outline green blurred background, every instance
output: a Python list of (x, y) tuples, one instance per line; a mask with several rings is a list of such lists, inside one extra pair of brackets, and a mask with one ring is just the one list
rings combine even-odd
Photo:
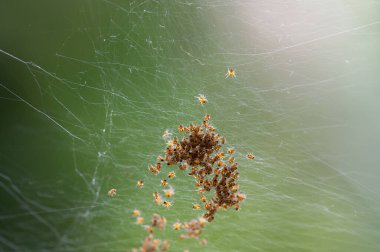
[[(169, 225), (178, 219), (184, 221), (200, 215), (191, 206), (199, 199), (192, 179), (179, 171), (173, 185), (176, 191), (173, 207), (169, 210), (154, 206), (152, 192), (159, 189), (160, 177), (149, 175), (147, 167), (166, 146), (161, 137), (164, 130), (175, 131), (177, 125), (200, 122), (205, 112), (212, 114), (212, 122), (227, 139), (227, 146), (235, 146), (240, 166), (240, 189), (249, 196), (239, 212), (232, 210), (218, 212), (215, 221), (203, 231), (209, 245), (201, 247), (196, 240), (181, 241), (171, 227), (154, 235), (171, 241), (170, 251), (333, 251), (378, 251), (380, 247), (380, 187), (378, 183), (380, 175), (380, 86), (380, 3), (371, 0), (355, 1), (276, 1), (272, 0), (246, 1), (128, 1), (124, 0), (82, 1), (66, 0), (0, 1), (0, 139), (0, 251), (124, 251), (138, 246), (147, 233), (136, 223), (130, 212), (137, 207), (146, 219), (154, 212), (166, 215)], [(194, 99), (199, 94), (205, 94), (210, 102), (202, 107)], [(236, 67), (237, 79), (224, 77), (228, 67)], [(255, 153), (256, 159), (250, 162), (242, 157), (249, 152)], [(106, 191), (117, 188), (118, 196), (110, 199)], [(145, 188), (139, 189), (134, 185), (138, 179), (144, 180)]]

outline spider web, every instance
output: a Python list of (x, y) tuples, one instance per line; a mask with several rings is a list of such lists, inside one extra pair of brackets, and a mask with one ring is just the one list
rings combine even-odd
[[(0, 77), (0, 107), (2, 116), (0, 154), (1, 166), (0, 251), (122, 251), (139, 247), (147, 232), (135, 222), (132, 212), (137, 207), (147, 222), (155, 212), (168, 218), (168, 229), (153, 234), (172, 243), (169, 251), (341, 251), (376, 251), (379, 247), (379, 189), (378, 182), (379, 112), (378, 61), (380, 36), (379, 3), (374, 1), (148, 1), (65, 1), (57, 4), (50, 1), (16, 2), (1, 4)], [(159, 176), (150, 175), (147, 168), (165, 148), (161, 135), (167, 129), (174, 134), (179, 124), (200, 123), (205, 113), (209, 113), (218, 132), (227, 138), (226, 147), (234, 146), (239, 164), (241, 189), (248, 197), (240, 211), (219, 211), (202, 235), (209, 243), (203, 247), (195, 240), (181, 241), (169, 225), (177, 220), (187, 221), (202, 214), (191, 208), (199, 199), (193, 180), (180, 170), (172, 183), (176, 193), (170, 211), (154, 205), (152, 191), (160, 190), (159, 181), (173, 168), (165, 166)], [(194, 98), (199, 94), (205, 94), (210, 103), (200, 106)], [(236, 69), (237, 78), (224, 78), (229, 66)], [(117, 197), (109, 198), (106, 193), (112, 188), (117, 188)], [(243, 158), (249, 151), (256, 155), (254, 162)], [(144, 180), (144, 188), (136, 188), (136, 180)]]

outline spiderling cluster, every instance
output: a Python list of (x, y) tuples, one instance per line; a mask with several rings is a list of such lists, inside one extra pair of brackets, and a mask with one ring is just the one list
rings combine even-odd
[[(179, 124), (178, 131), (187, 134), (180, 141), (176, 136), (167, 142), (164, 160), (167, 165), (178, 165), (179, 170), (190, 170), (189, 175), (194, 177), (197, 186), (199, 187), (198, 192), (202, 194), (201, 201), (205, 202), (204, 207), (206, 211), (203, 216), (210, 222), (214, 219), (215, 214), (219, 208), (227, 208), (233, 205), (237, 211), (240, 203), (247, 197), (243, 194), (238, 192), (239, 184), (235, 181), (239, 176), (237, 169), (239, 164), (235, 162), (234, 152), (234, 148), (229, 148), (227, 154), (229, 156), (228, 161), (224, 161), (225, 152), (221, 151), (222, 147), (225, 143), (225, 138), (216, 133), (214, 127), (209, 123), (210, 119), (210, 115), (205, 115), (202, 125), (195, 125), (191, 124), (187, 127)], [(215, 190), (215, 195), (206, 203), (206, 197), (203, 192)], [(155, 165), (161, 167), (160, 162)], [(194, 205), (193, 208), (199, 208), (199, 206)]]
[[(181, 139), (176, 136), (172, 137), (172, 135), (167, 129), (162, 136), (166, 142), (165, 153), (164, 157), (158, 156), (155, 165), (149, 165), (148, 170), (155, 175), (159, 174), (163, 165), (172, 166), (177, 165), (179, 170), (188, 172), (188, 175), (193, 177), (198, 188), (198, 193), (201, 194), (200, 199), (205, 210), (202, 217), (186, 222), (182, 223), (178, 221), (172, 224), (173, 230), (178, 230), (183, 229), (186, 234), (180, 234), (181, 239), (193, 238), (198, 239), (202, 232), (201, 232), (207, 222), (212, 222), (218, 209), (226, 209), (233, 206), (235, 210), (240, 210), (240, 203), (246, 199), (246, 195), (238, 191), (239, 187), (237, 180), (239, 176), (238, 168), (238, 164), (235, 159), (235, 149), (231, 147), (223, 151), (223, 147), (226, 142), (226, 138), (217, 133), (215, 128), (210, 122), (211, 116), (206, 113), (201, 124), (195, 125), (191, 124), (187, 126), (181, 125), (178, 126), (178, 132), (183, 135)], [(153, 227), (160, 230), (166, 229), (166, 218), (157, 214), (153, 214), (150, 225), (144, 225), (144, 228), (149, 234), (144, 240), (140, 248), (131, 251), (151, 252), (156, 251), (166, 251), (170, 245), (169, 241), (165, 240), (154, 239), (153, 234)], [(165, 179), (161, 180), (160, 185), (163, 189), (165, 199), (157, 191), (153, 192), (153, 199), (156, 204), (169, 208), (173, 205), (169, 198), (173, 197), (175, 193), (174, 189), (168, 182), (176, 177), (175, 171), (170, 171)], [(136, 217), (136, 224), (143, 225), (145, 221), (139, 210), (135, 209), (132, 214)], [(203, 105), (208, 102), (207, 98), (202, 94), (197, 97), (198, 102)], [(107, 193), (111, 197), (116, 196), (116, 189), (112, 189)], [(205, 194), (211, 191), (215, 192), (209, 201)], [(197, 210), (201, 209), (201, 204), (194, 204), (192, 209)], [(143, 181), (138, 181), (136, 186), (141, 189), (144, 185)], [(249, 159), (254, 159), (255, 157), (251, 152), (245, 156)], [(199, 241), (201, 245), (207, 244), (207, 240), (202, 238)]]

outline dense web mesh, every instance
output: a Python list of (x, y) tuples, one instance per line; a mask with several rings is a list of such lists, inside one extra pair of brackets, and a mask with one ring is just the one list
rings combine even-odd
[[(149, 1), (127, 1), (105, 0), (56, 3), (49, 1), (1, 4), (0, 60), (2, 72), (0, 79), (0, 108), (2, 113), (0, 155), (1, 164), (0, 251), (122, 251), (139, 247), (147, 232), (135, 222), (132, 211), (137, 208), (147, 221), (155, 213), (166, 216), (169, 227), (153, 235), (171, 242), (170, 251), (310, 251), (376, 251), (379, 247), (379, 188), (377, 184), (378, 173), (379, 119), (378, 86), (380, 6), (376, 1)], [(148, 168), (164, 150), (166, 144), (161, 137), (165, 130), (175, 132), (179, 124), (201, 123), (206, 112), (211, 114), (213, 126), (227, 139), (226, 147), (235, 147), (240, 175), (240, 189), (248, 196), (240, 211), (219, 211), (201, 235), (209, 241), (204, 247), (195, 239), (181, 240), (170, 225), (177, 221), (188, 221), (201, 215), (202, 211), (196, 211), (191, 207), (200, 200), (193, 179), (179, 170), (172, 184), (176, 192), (171, 209), (155, 206), (152, 193), (160, 190), (160, 180), (164, 177), (150, 174)], [(195, 97), (203, 93), (209, 102), (201, 106)], [(236, 78), (225, 76), (229, 67), (236, 69)], [(106, 193), (112, 188), (117, 189), (117, 196), (110, 198)], [(244, 158), (251, 151), (257, 156), (254, 161)], [(144, 180), (144, 187), (136, 188), (137, 180)], [(165, 166), (163, 174), (173, 169)]]

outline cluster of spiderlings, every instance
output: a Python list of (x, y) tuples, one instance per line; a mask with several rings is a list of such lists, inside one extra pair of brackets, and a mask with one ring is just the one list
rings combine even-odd
[(159, 229), (160, 230), (164, 230), (166, 226), (167, 221), (166, 218), (157, 214), (153, 214), (152, 216), (151, 225), (153, 227), (155, 227)]
[[(194, 177), (200, 193), (207, 191), (215, 190), (215, 195), (208, 202), (204, 195), (201, 196), (201, 200), (204, 204), (206, 211), (203, 216), (210, 222), (214, 219), (215, 214), (219, 208), (227, 208), (233, 205), (237, 211), (239, 208), (239, 203), (245, 199), (245, 195), (238, 192), (239, 185), (236, 181), (239, 175), (237, 170), (238, 164), (233, 156), (234, 150), (233, 148), (228, 149), (229, 161), (223, 161), (226, 155), (221, 149), (225, 142), (225, 138), (216, 133), (214, 127), (209, 123), (210, 119), (210, 115), (205, 115), (202, 125), (195, 125), (191, 124), (187, 127), (180, 125), (178, 128), (179, 132), (188, 134), (180, 140), (176, 137), (168, 140), (164, 159), (160, 155), (155, 167), (150, 165), (150, 170), (156, 175), (161, 167), (161, 162), (165, 161), (167, 165), (178, 165), (180, 170), (185, 170), (190, 169), (189, 175)], [(169, 138), (170, 134), (166, 131), (163, 138)], [(175, 173), (171, 172), (168, 177), (171, 178)], [(198, 209), (198, 205), (193, 208)]]
[(150, 234), (144, 240), (140, 248), (138, 249), (133, 249), (132, 252), (153, 252), (158, 251), (163, 252), (167, 250), (170, 246), (170, 245), (169, 241), (166, 240), (154, 239), (154, 235)]
[[(145, 230), (149, 233), (153, 233), (153, 227), (154, 227), (160, 230), (164, 230), (166, 226), (167, 221), (166, 218), (155, 213), (155, 214), (152, 215), (151, 225), (144, 225)], [(143, 225), (144, 223), (144, 219), (141, 215), (140, 211), (136, 209), (131, 213), (136, 217), (136, 224)]]
[(182, 227), (186, 234), (181, 234), (180, 237), (182, 239), (193, 238), (197, 238), (201, 235), (201, 231), (205, 226), (206, 221), (204, 218), (200, 218), (198, 219), (193, 219), (189, 222), (186, 222), (182, 224)]
[[(162, 162), (168, 165), (177, 165), (181, 171), (190, 170), (189, 175), (194, 177), (197, 187), (199, 187), (198, 192), (202, 194), (200, 200), (203, 204), (206, 211), (201, 218), (182, 223), (178, 221), (173, 224), (173, 230), (178, 230), (182, 227), (186, 234), (181, 234), (180, 238), (184, 239), (191, 238), (199, 238), (201, 231), (205, 226), (206, 221), (210, 222), (214, 220), (214, 216), (219, 208), (226, 209), (233, 206), (237, 210), (239, 210), (239, 204), (246, 199), (246, 195), (238, 192), (239, 186), (236, 180), (239, 176), (237, 169), (238, 165), (233, 154), (235, 152), (234, 148), (228, 148), (227, 154), (220, 149), (225, 143), (225, 138), (216, 133), (214, 127), (209, 123), (210, 119), (210, 115), (205, 115), (202, 125), (195, 125), (191, 124), (187, 127), (179, 124), (178, 132), (188, 134), (180, 140), (176, 137), (172, 137), (168, 130), (164, 131), (163, 138), (167, 143), (164, 157), (158, 155), (156, 165), (149, 165), (148, 170), (158, 176), (162, 167)], [(170, 244), (167, 240), (154, 239), (153, 235), (149, 234), (145, 239), (139, 249), (133, 249), (134, 252), (142, 252), (165, 251), (169, 248)], [(166, 227), (166, 218), (157, 214), (153, 214), (151, 224), (143, 226), (148, 233), (153, 233), (153, 227), (162, 230)], [(174, 187), (170, 186), (167, 179), (173, 179), (176, 175), (174, 171), (170, 171), (166, 179), (161, 180), (160, 184), (163, 189), (164, 195), (167, 199), (175, 195)], [(172, 207), (172, 202), (163, 198), (156, 190), (153, 194), (154, 202), (167, 208)], [(143, 225), (145, 221), (139, 210), (135, 209), (132, 215), (136, 217), (136, 224)], [(208, 102), (207, 98), (203, 95), (199, 95), (197, 98), (202, 105)], [(214, 189), (214, 196), (208, 201), (204, 193)], [(117, 195), (117, 190), (113, 188), (108, 191), (108, 197), (113, 197)], [(234, 69), (229, 69), (228, 76), (236, 77)], [(139, 188), (144, 187), (144, 182), (140, 180), (135, 184)], [(202, 238), (198, 240), (201, 245), (207, 245), (207, 240)], [(249, 159), (254, 159), (255, 157), (251, 152), (245, 156)], [(201, 208), (200, 204), (194, 204), (192, 209), (197, 210)], [(228, 161), (222, 160), (228, 157)]]

